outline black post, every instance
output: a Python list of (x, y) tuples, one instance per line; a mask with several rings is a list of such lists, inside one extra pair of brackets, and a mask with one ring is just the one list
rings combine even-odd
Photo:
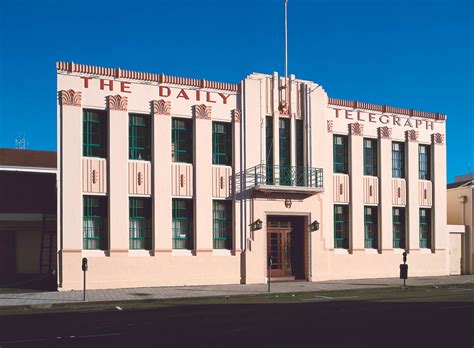
[(273, 256), (269, 255), (268, 262), (268, 292), (272, 291), (271, 290), (271, 271), (272, 261), (272, 257)]
[(87, 258), (83, 258), (82, 261), (83, 279), (83, 301), (86, 301), (86, 272), (88, 269), (88, 267)]

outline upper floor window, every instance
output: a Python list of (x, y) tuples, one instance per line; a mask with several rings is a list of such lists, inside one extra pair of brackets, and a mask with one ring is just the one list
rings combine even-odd
[(364, 207), (364, 214), (365, 236), (365, 248), (369, 248), (376, 249), (378, 248), (378, 226), (377, 211), (377, 207)]
[(214, 200), (213, 203), (213, 245), (214, 249), (232, 249), (232, 201)]
[(363, 141), (364, 146), (363, 150), (364, 162), (364, 175), (373, 176), (377, 176), (377, 139), (367, 139), (366, 137)]
[(419, 212), (419, 221), (420, 227), (419, 225), (420, 235), (420, 248), (431, 248), (431, 210), (429, 209), (420, 209)]
[(145, 115), (129, 114), (129, 159), (136, 160), (150, 160), (151, 156), (151, 137), (150, 116)]
[(108, 239), (107, 218), (108, 214), (107, 201), (107, 197), (103, 196), (83, 196), (83, 249), (94, 249), (107, 250), (108, 246)]
[(172, 199), (172, 217), (173, 249), (186, 249), (193, 250), (193, 199)]
[(129, 249), (141, 249), (150, 250), (152, 242), (152, 219), (151, 198), (141, 198), (129, 197)]
[(83, 110), (83, 156), (92, 157), (96, 157), (107, 158), (107, 115), (106, 111), (92, 110)]
[(176, 162), (193, 163), (193, 132), (192, 121), (191, 119), (177, 118), (172, 118), (172, 161)]
[(291, 164), (291, 151), (290, 118), (280, 118), (279, 121), (279, 185), (291, 185), (292, 181), (292, 171), (290, 166)]
[(392, 145), (392, 177), (397, 178), (405, 178), (405, 158), (404, 143), (398, 142), (393, 142)]
[(274, 160), (273, 155), (274, 157), (273, 144), (273, 117), (269, 116), (266, 116), (265, 131), (266, 137), (265, 135), (266, 145), (266, 184), (273, 185), (274, 181), (274, 173), (273, 166)]
[(347, 136), (339, 135), (334, 135), (333, 141), (334, 141), (333, 147), (334, 165), (334, 173), (339, 173), (348, 174), (348, 153), (347, 140)]
[(230, 166), (232, 163), (232, 148), (231, 144), (232, 144), (231, 124), (222, 122), (213, 122), (212, 125), (212, 142), (213, 140), (212, 158), (213, 164), (224, 165)]
[(393, 248), (405, 249), (405, 208), (399, 207), (393, 207)]
[(431, 178), (430, 173), (431, 166), (430, 161), (430, 146), (428, 145), (419, 145), (419, 179), (428, 180), (432, 179)]
[(348, 249), (349, 234), (348, 227), (349, 226), (348, 221), (348, 205), (334, 205), (334, 248), (341, 248)]

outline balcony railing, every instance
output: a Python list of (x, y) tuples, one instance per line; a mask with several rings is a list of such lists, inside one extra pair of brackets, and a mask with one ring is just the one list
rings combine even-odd
[(323, 189), (323, 170), (320, 168), (316, 168), (297, 166), (272, 165), (266, 164), (260, 164), (246, 170), (243, 174), (242, 180), (247, 188), (254, 187), (273, 187), (304, 188)]

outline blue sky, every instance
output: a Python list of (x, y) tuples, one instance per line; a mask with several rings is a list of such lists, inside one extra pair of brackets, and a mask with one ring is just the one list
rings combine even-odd
[[(105, 1), (2, 0), (0, 4), (0, 147), (14, 147), (16, 136), (26, 135), (29, 149), (56, 150), (56, 94), (55, 61), (59, 60), (230, 82), (238, 82), (252, 72), (270, 73), (283, 70), (283, 0), (197, 1), (186, 0), (176, 1)], [(448, 180), (474, 169), (473, 77), (473, 0), (402, 0), (396, 1), (370, 0), (289, 0), (289, 71), (298, 77), (322, 84), (330, 96), (448, 114)]]

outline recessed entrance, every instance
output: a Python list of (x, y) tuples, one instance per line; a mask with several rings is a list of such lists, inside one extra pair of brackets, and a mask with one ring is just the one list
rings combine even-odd
[(272, 264), (270, 270), (270, 276), (276, 280), (286, 280), (305, 279), (305, 270), (304, 266), (305, 254), (305, 238), (304, 217), (286, 216), (269, 216), (267, 219), (267, 258), (272, 256)]

